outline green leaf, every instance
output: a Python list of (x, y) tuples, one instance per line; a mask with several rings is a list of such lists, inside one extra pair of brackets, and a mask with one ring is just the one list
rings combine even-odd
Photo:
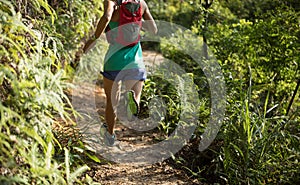
[(39, 4), (44, 8), (46, 9), (44, 10), (48, 11), (46, 12), (50, 14), (52, 22), (53, 25), (54, 23), (54, 22), (57, 17), (55, 10), (51, 7), (49, 5), (47, 1), (42, 0), (38, 0)]
[(47, 145), (43, 139), (43, 138), (39, 136), (37, 132), (32, 128), (26, 127), (24, 127), (20, 129), (30, 137), (34, 139), (42, 146), (44, 150), (47, 149)]
[(87, 165), (85, 165), (79, 168), (74, 172), (70, 175), (70, 181), (68, 182), (72, 182), (75, 181), (76, 178), (80, 175), (86, 171), (90, 169)]
[(235, 150), (239, 153), (243, 160), (245, 160), (243, 151), (236, 145), (235, 144), (231, 142), (230, 145), (233, 146)]
[(97, 156), (89, 154), (88, 152), (85, 152), (85, 156), (86, 155), (95, 162), (97, 163), (101, 163), (101, 161)]

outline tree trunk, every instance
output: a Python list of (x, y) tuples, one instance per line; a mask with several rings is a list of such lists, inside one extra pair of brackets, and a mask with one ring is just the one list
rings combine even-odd
[(295, 98), (300, 85), (300, 80), (299, 78), (295, 89), (293, 93), (292, 99), (290, 101), (287, 109), (286, 116), (288, 115), (290, 110)]
[[(208, 53), (207, 40), (206, 35), (208, 28), (208, 10), (211, 6), (213, 2), (213, 0), (209, 1), (211, 0), (205, 0), (205, 2), (201, 5), (205, 8), (204, 19), (204, 28), (202, 36), (203, 36), (203, 55), (206, 60), (210, 59), (209, 58)], [(200, 0), (200, 4), (201, 3), (203, 2)]]

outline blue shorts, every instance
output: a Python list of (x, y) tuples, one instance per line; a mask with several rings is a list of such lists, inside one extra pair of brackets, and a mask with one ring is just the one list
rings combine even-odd
[(146, 71), (145, 69), (137, 68), (135, 69), (130, 69), (115, 71), (105, 71), (100, 73), (106, 78), (115, 81), (121, 81), (132, 80), (145, 81), (147, 76)]

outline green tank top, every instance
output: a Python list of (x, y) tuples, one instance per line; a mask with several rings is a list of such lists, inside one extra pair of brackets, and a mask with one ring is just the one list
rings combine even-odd
[[(143, 61), (142, 50), (140, 42), (134, 46), (130, 47), (125, 47), (118, 43), (110, 44), (104, 60), (104, 71), (117, 71), (127, 69), (141, 68), (145, 68), (144, 62)], [(113, 35), (117, 34), (116, 31), (118, 29), (113, 29), (118, 26), (118, 22), (110, 22), (109, 25)]]

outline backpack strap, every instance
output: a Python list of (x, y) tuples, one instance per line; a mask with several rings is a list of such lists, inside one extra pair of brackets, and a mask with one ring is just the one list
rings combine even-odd
[(123, 0), (116, 0), (116, 3), (118, 6), (122, 4)]
[[(116, 0), (114, 1), (118, 4), (116, 5), (121, 5), (124, 1), (128, 1), (126, 0)], [(141, 0), (133, 0), (136, 1), (138, 3), (140, 3)]]

